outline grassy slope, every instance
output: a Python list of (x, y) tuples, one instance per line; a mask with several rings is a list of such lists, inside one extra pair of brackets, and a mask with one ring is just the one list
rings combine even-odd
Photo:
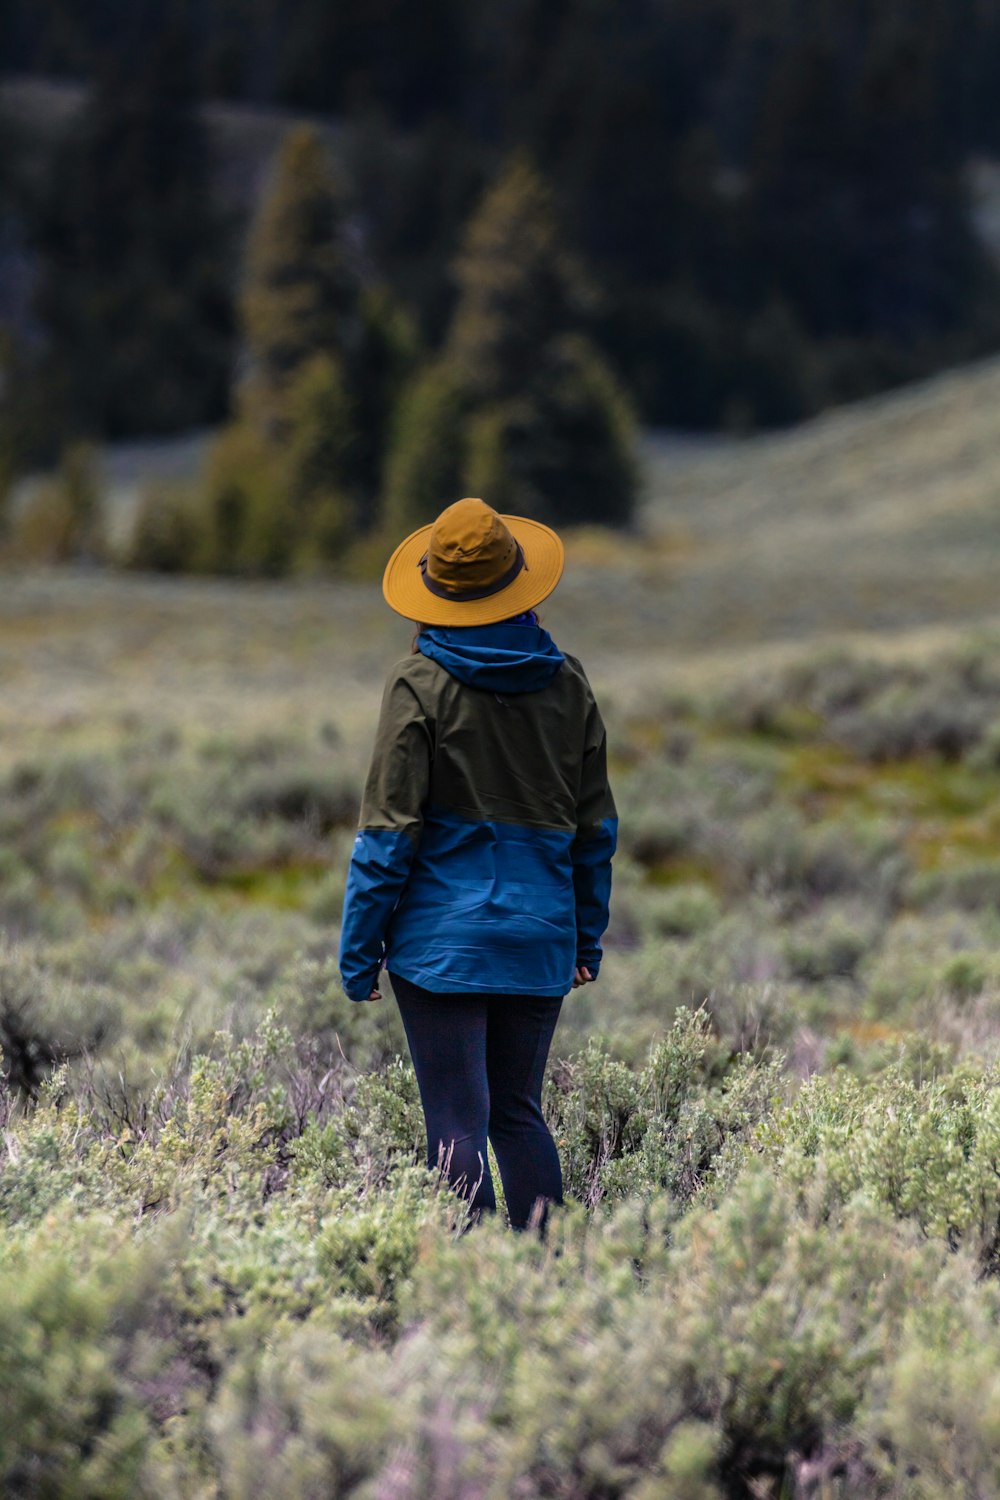
[[(654, 677), (687, 679), (784, 656), (792, 643), (830, 635), (865, 635), (873, 649), (916, 653), (953, 632), (1000, 616), (996, 585), (1000, 543), (1000, 362), (994, 361), (905, 392), (832, 414), (790, 433), (742, 442), (689, 442), (657, 434), (646, 439), (646, 496), (641, 537), (623, 540), (585, 532), (570, 541), (568, 573), (545, 610), (548, 624), (567, 648), (586, 659), (596, 680), (626, 701), (643, 696)], [(408, 627), (385, 610), (377, 584), (341, 583), (300, 587), (37, 575), (5, 580), (0, 608), (0, 723), (8, 750), (33, 720), (49, 724), (66, 712), (107, 714), (111, 686), (117, 708), (148, 709), (150, 686), (164, 712), (244, 721), (288, 710), (369, 722), (384, 664), (409, 646)]]
[(667, 438), (650, 442), (648, 525), (678, 548), (678, 560), (662, 604), (662, 627), (683, 646), (849, 630), (900, 630), (973, 619), (997, 610), (996, 567), (1000, 551), (1000, 363), (992, 361), (970, 370), (946, 375), (923, 386), (825, 416), (790, 433), (742, 443), (684, 446)]
[[(566, 1001), (545, 1096), (573, 1204), (547, 1249), (489, 1226), (458, 1238), (454, 1205), (416, 1171), (423, 1123), (395, 1006), (351, 1006), (336, 982), (337, 927), (361, 770), (386, 662), (409, 644), (373, 582), (289, 587), (34, 573), (0, 583), (0, 1029), (8, 1072), (30, 1088), (54, 1055), (70, 1067), (33, 1112), (0, 1087), (0, 1320), (10, 1379), (0, 1374), (0, 1489), (7, 1493), (304, 1500), (321, 1493), (415, 1500), (667, 1495), (702, 1500), (997, 1493), (1000, 1371), (996, 1332), (1000, 1156), (1000, 678), (994, 650), (939, 652), (983, 624), (996, 562), (991, 419), (1000, 373), (988, 367), (776, 439), (702, 449), (654, 440), (643, 540), (579, 535), (548, 621), (566, 647), (584, 656), (608, 706), (622, 824), (612, 926), (601, 981)], [(843, 630), (919, 667), (817, 658)], [(804, 653), (810, 669), (756, 670)]]

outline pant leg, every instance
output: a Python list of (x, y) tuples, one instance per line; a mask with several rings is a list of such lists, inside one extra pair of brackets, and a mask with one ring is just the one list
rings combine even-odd
[(486, 1063), (487, 1001), (484, 995), (432, 993), (391, 972), (389, 977), (398, 1004), (418, 1082), (427, 1132), (427, 1166), (446, 1170), (448, 1183), (467, 1199), (477, 1215), (496, 1209), (495, 1194), (488, 1163), (487, 1138), (490, 1105)]
[(540, 1226), (544, 1226), (548, 1204), (563, 1202), (561, 1167), (557, 1149), (542, 1114), (541, 1097), (544, 1072), (563, 997), (544, 997), (525, 995), (492, 995), (488, 997), (486, 1059), (490, 1106), (488, 1133), (496, 1155), (512, 1226), (517, 1229), (526, 1228), (535, 1209)]

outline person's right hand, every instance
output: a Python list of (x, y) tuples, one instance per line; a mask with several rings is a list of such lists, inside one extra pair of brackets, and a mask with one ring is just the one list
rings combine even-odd
[(574, 989), (593, 981), (594, 977), (586, 966), (578, 965), (576, 968), (572, 986)]
[(376, 986), (369, 995), (365, 1003), (373, 1002), (378, 1000), (382, 997), (379, 988)]

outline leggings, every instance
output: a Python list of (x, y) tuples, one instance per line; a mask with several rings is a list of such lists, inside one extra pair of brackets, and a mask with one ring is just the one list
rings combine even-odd
[(428, 1166), (446, 1171), (449, 1183), (469, 1200), (474, 1219), (497, 1208), (487, 1155), (487, 1137), (494, 1147), (512, 1227), (519, 1230), (533, 1223), (544, 1229), (549, 1203), (562, 1203), (562, 1176), (558, 1153), (541, 1111), (542, 1079), (563, 997), (430, 992), (395, 974), (390, 975), (416, 1073), (426, 1123)]

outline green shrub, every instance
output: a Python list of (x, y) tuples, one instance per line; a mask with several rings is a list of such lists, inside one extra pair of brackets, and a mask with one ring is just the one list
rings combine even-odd
[(996, 911), (1000, 904), (1000, 859), (971, 859), (957, 868), (928, 870), (912, 876), (907, 885), (907, 898), (915, 906), (932, 911), (950, 907), (969, 912)]
[(727, 1161), (772, 1109), (779, 1086), (776, 1065), (761, 1066), (750, 1057), (740, 1058), (725, 1072), (724, 1054), (711, 1035), (707, 1013), (680, 1009), (667, 1036), (651, 1050), (646, 1066), (639, 1072), (611, 1058), (600, 1042), (592, 1042), (581, 1056), (566, 1061), (549, 1087), (548, 1102), (554, 1133), (561, 1152), (566, 1190), (591, 1207), (606, 1198), (620, 1198), (667, 1188), (680, 1202), (690, 1201), (719, 1170), (728, 1171)]
[(961, 952), (955, 954), (943, 965), (940, 975), (940, 984), (945, 993), (954, 1000), (960, 1002), (970, 999), (983, 992), (996, 968), (991, 965), (986, 955), (978, 952)]
[(789, 970), (794, 977), (813, 983), (832, 977), (853, 978), (862, 959), (872, 946), (875, 936), (870, 916), (859, 908), (824, 909), (821, 914), (797, 924), (787, 934), (784, 944), (784, 953)]
[(198, 539), (192, 562), (194, 570), (212, 573), (281, 575), (290, 569), (297, 545), (302, 544), (303, 528), (287, 489), (280, 453), (252, 428), (238, 423), (230, 425), (216, 441), (210, 454), (204, 480), (204, 492), (198, 507)]
[(316, 1240), (317, 1269), (324, 1284), (323, 1315), (346, 1327), (365, 1327), (378, 1336), (398, 1334), (400, 1321), (398, 1293), (411, 1276), (428, 1224), (464, 1226), (467, 1213), (459, 1197), (436, 1208), (428, 1187), (436, 1181), (433, 1175), (412, 1169), (408, 1175), (395, 1175), (392, 1192), (359, 1208), (353, 1188), (343, 1199), (340, 1213), (334, 1199), (324, 1226)]
[(1000, 1481), (1000, 1369), (995, 1338), (1000, 1315), (996, 1285), (970, 1287), (967, 1269), (960, 1261), (945, 1268), (927, 1300), (919, 1302), (906, 1318), (898, 1351), (881, 1390), (873, 1391), (864, 1427), (883, 1492), (893, 1500), (927, 1500), (996, 1490)]
[(358, 1496), (380, 1466), (393, 1433), (393, 1409), (380, 1388), (376, 1371), (344, 1342), (323, 1329), (286, 1327), (278, 1335), (247, 1349), (227, 1373), (208, 1419), (211, 1458), (221, 1491), (232, 1500), (250, 1500), (265, 1493), (276, 1500), (308, 1500), (321, 1496)]
[(765, 1153), (781, 1176), (798, 1187), (804, 1194), (818, 1196), (829, 1213), (861, 1191), (900, 1218), (911, 1219), (926, 1233), (953, 1244), (968, 1243), (989, 1269), (1000, 1263), (1000, 1184), (994, 1166), (1000, 1155), (1000, 1080), (993, 1072), (978, 1076), (974, 1070), (937, 1073), (933, 1058), (919, 1061), (920, 1075), (915, 1081), (904, 1062), (866, 1083), (841, 1074), (810, 1079), (786, 1113), (762, 1129)]
[(657, 892), (651, 915), (653, 930), (663, 936), (689, 937), (711, 928), (721, 914), (720, 902), (710, 888), (699, 882), (683, 882)]
[(200, 531), (203, 523), (198, 513), (197, 497), (186, 488), (168, 488), (158, 485), (145, 488), (141, 494), (133, 524), (131, 538), (123, 556), (127, 566), (139, 570), (175, 574), (193, 570), (201, 544)]
[(94, 983), (73, 985), (36, 961), (16, 945), (0, 944), (0, 1040), (8, 1082), (27, 1095), (35, 1096), (52, 1066), (90, 1054), (115, 1041), (121, 1033), (122, 1008), (120, 999), (106, 986)]
[(42, 1236), (0, 1266), (0, 1343), (4, 1351), (0, 1396), (0, 1483), (6, 1495), (70, 1496), (75, 1500), (131, 1500), (156, 1493), (145, 1484), (144, 1465), (150, 1438), (149, 1417), (122, 1370), (129, 1339), (138, 1318), (141, 1296), (150, 1290), (142, 1259), (122, 1235), (90, 1269), (65, 1250), (53, 1250)]

